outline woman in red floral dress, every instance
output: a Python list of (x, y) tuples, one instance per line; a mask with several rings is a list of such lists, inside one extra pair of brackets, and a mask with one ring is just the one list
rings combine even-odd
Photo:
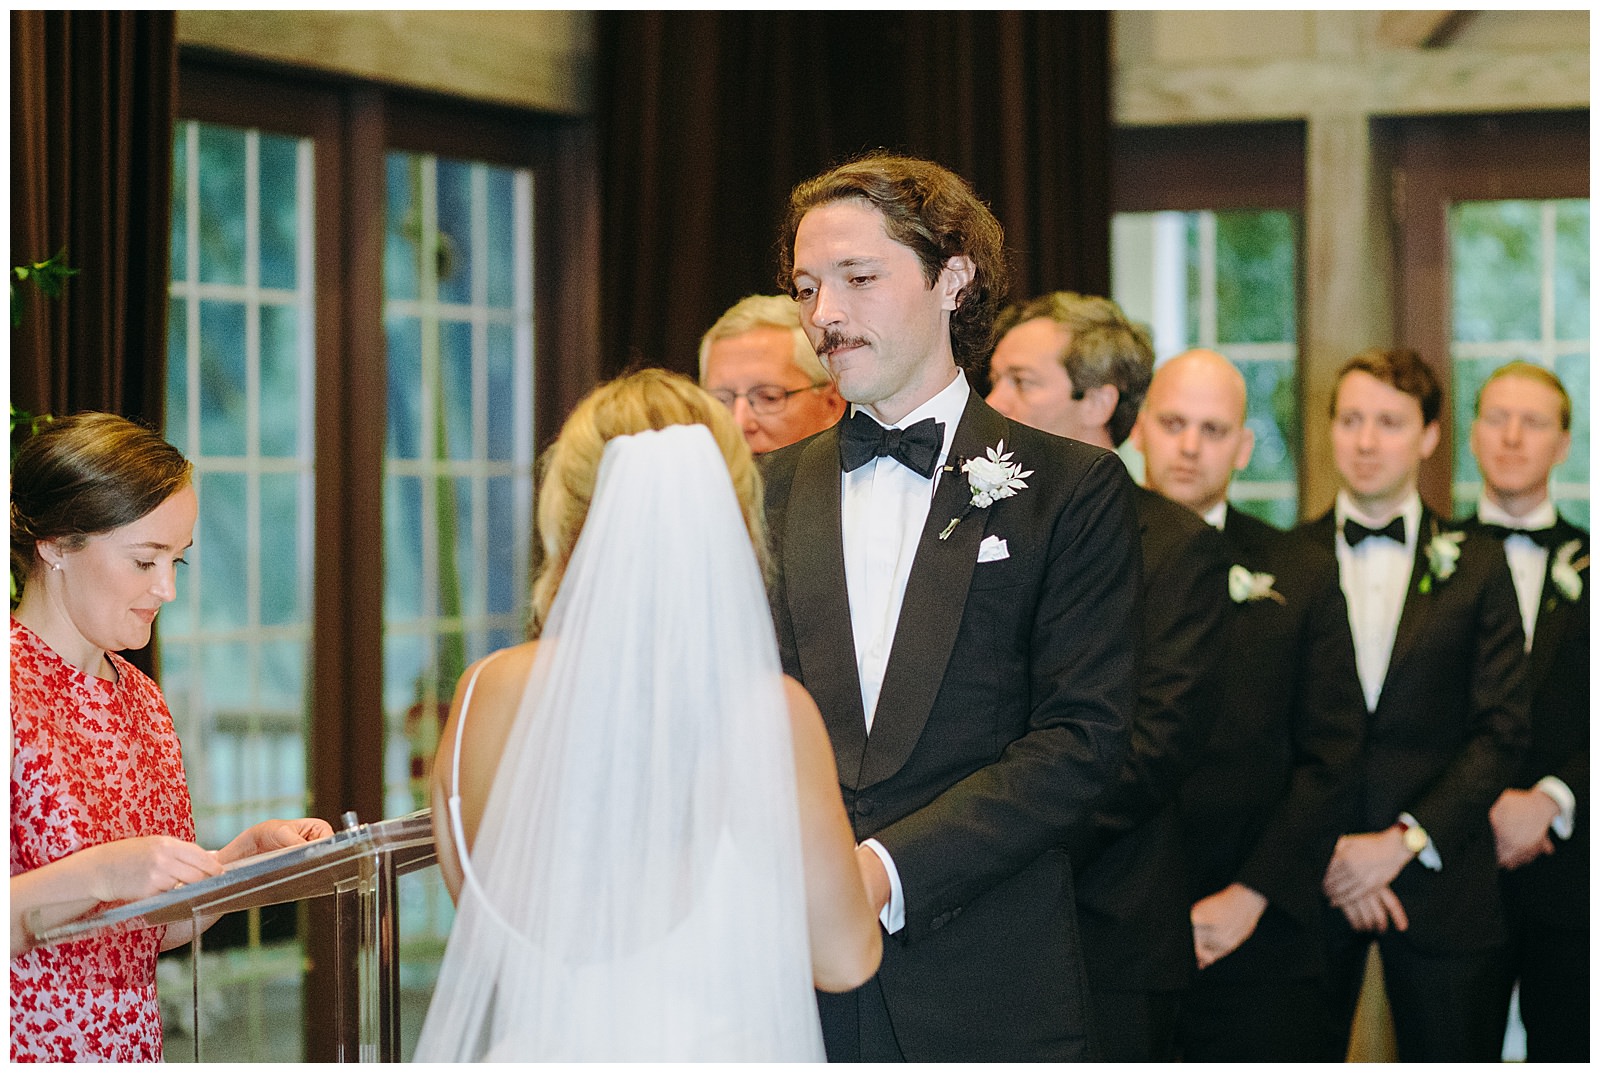
[(173, 719), (156, 684), (116, 653), (148, 644), (157, 610), (175, 597), (175, 572), (191, 539), (198, 509), (187, 460), (152, 432), (111, 414), (84, 414), (54, 422), (24, 444), (14, 458), (11, 492), (12, 556), (27, 580), (11, 621), (11, 1060), (16, 1061), (159, 1061), (163, 1054), (155, 988), (156, 954), (191, 939), (191, 925), (178, 925), (34, 948), (24, 921), (36, 909), (48, 924), (68, 920), (104, 904), (135, 900), (216, 874), (230, 861), (332, 834), (322, 820), (264, 821), (213, 853), (198, 846)]

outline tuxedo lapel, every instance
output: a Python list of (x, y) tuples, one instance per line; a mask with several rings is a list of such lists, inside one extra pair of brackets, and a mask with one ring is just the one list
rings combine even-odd
[[(1551, 571), (1555, 561), (1557, 548), (1571, 540), (1580, 539), (1581, 535), (1575, 528), (1558, 519), (1557, 527), (1560, 534), (1556, 548), (1549, 551), (1534, 631), (1534, 640), (1530, 656), (1530, 679), (1535, 682), (1547, 682), (1555, 656), (1561, 648), (1564, 635), (1579, 604), (1567, 599), (1555, 585)], [(1577, 557), (1588, 555), (1585, 541), (1580, 547)]]
[(782, 567), (801, 678), (822, 712), (834, 749), (841, 785), (857, 787), (866, 739), (865, 719), (853, 637), (842, 546), (841, 477), (837, 425), (811, 439), (798, 462), (786, 510)]
[[(1384, 679), (1385, 691), (1395, 672), (1419, 637), (1430, 614), (1432, 605), (1432, 593), (1424, 594), (1421, 590), (1423, 579), (1428, 576), (1430, 567), (1428, 548), (1439, 526), (1434, 515), (1425, 505), (1420, 520), (1412, 570)], [(1439, 579), (1434, 579), (1433, 585), (1441, 584)]]
[(911, 569), (860, 777), (860, 786), (868, 786), (890, 777), (904, 765), (926, 724), (952, 654), (989, 511), (975, 510), (967, 514), (944, 541), (938, 538), (952, 519), (961, 515), (972, 495), (960, 462), (978, 456), (1005, 437), (1005, 420), (973, 393), (957, 428), (933, 500)]

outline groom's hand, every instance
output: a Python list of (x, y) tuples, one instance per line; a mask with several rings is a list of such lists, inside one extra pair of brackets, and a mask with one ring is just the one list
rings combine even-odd
[(874, 913), (880, 913), (889, 902), (892, 893), (890, 881), (886, 870), (880, 858), (870, 847), (859, 844), (856, 848), (856, 857), (867, 899)]

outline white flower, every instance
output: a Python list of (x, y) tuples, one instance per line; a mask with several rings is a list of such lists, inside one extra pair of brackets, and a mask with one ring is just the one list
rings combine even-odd
[(1272, 588), (1276, 576), (1265, 573), (1253, 573), (1244, 566), (1235, 564), (1230, 568), (1228, 578), (1229, 595), (1236, 604), (1265, 599), (1272, 599), (1281, 604), (1285, 602), (1284, 597)]
[(1465, 537), (1465, 533), (1460, 531), (1446, 532), (1441, 533), (1436, 529), (1426, 549), (1429, 565), (1429, 571), (1419, 585), (1419, 591), (1424, 594), (1430, 592), (1435, 578), (1441, 583), (1452, 576), (1456, 569), (1460, 554), (1460, 546)]
[(1583, 590), (1583, 581), (1579, 573), (1588, 567), (1590, 559), (1586, 556), (1574, 563), (1574, 556), (1581, 546), (1581, 540), (1572, 540), (1558, 548), (1551, 566), (1551, 579), (1555, 586), (1566, 599), (1575, 602), (1580, 598)]
[(987, 450), (987, 456), (965, 460), (960, 468), (967, 474), (972, 497), (962, 514), (952, 519), (941, 533), (939, 539), (946, 540), (960, 520), (974, 508), (986, 509), (998, 500), (1010, 497), (1027, 487), (1024, 478), (1032, 475), (1033, 470), (1023, 470), (1020, 464), (1010, 461), (1012, 454), (1004, 451), (1004, 440)]

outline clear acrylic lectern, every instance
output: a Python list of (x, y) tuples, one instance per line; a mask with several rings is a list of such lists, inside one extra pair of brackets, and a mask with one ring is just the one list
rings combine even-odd
[[(363, 825), (347, 812), (343, 828), (327, 839), (245, 859), (228, 866), (224, 874), (47, 928), (37, 928), (38, 910), (29, 915), (28, 927), (40, 945), (78, 939), (112, 930), (145, 928), (189, 920), (196, 924), (192, 965), (192, 997), (198, 1011), (201, 991), (200, 920), (231, 912), (332, 895), (336, 898), (337, 972), (339, 994), (355, 994), (354, 1006), (340, 1001), (336, 1015), (340, 1061), (396, 1061), (400, 1059), (397, 890), (397, 877), (435, 863), (431, 810), (424, 809), (403, 817)], [(194, 1038), (195, 1061), (202, 1061), (202, 1037), (197, 1016)]]

